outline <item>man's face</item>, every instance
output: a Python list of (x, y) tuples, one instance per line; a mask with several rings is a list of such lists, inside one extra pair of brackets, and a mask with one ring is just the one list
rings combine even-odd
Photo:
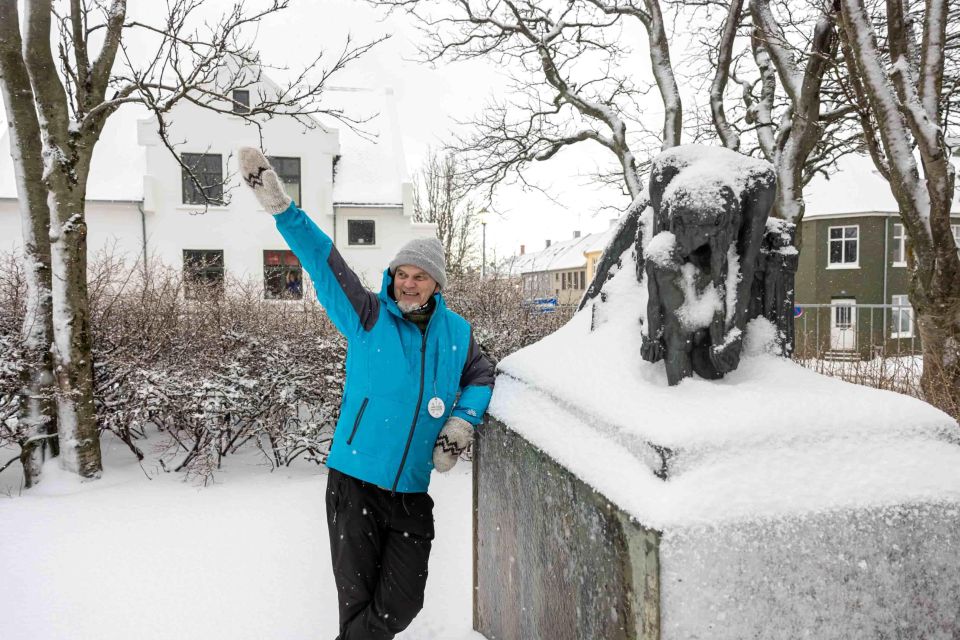
[(438, 289), (437, 282), (425, 271), (413, 265), (399, 265), (396, 270), (394, 276), (394, 296), (401, 311), (406, 312), (422, 307)]

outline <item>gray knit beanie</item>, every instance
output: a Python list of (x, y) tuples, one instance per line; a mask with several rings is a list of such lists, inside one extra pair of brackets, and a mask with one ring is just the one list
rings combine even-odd
[(443, 249), (439, 240), (435, 237), (414, 239), (405, 244), (390, 263), (389, 268), (391, 274), (395, 274), (397, 267), (403, 265), (412, 265), (424, 270), (438, 283), (441, 289), (446, 288), (445, 259)]

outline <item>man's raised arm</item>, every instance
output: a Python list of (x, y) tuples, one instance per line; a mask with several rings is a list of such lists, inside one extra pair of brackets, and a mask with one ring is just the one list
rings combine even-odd
[(316, 289), (318, 298), (334, 325), (348, 338), (373, 327), (379, 312), (379, 302), (376, 295), (365, 288), (356, 274), (346, 263), (330, 238), (300, 209), (285, 192), (279, 178), (259, 149), (244, 147), (239, 150), (239, 167), (244, 180), (267, 212), (273, 214), (279, 231), (310, 276)]

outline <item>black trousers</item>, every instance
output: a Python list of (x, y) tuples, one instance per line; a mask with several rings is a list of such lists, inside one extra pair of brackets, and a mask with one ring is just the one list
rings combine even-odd
[(433, 501), (427, 493), (395, 493), (331, 469), (329, 469), (326, 504), (333, 570), (338, 592), (340, 629), (338, 640), (388, 640), (407, 627), (423, 607), (429, 554), (434, 536)]

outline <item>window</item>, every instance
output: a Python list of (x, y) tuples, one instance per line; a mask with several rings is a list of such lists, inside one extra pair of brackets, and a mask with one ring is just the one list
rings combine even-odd
[(302, 267), (293, 252), (288, 250), (265, 250), (263, 254), (264, 284), (264, 298), (269, 299), (302, 299), (303, 293)]
[(182, 169), (182, 200), (184, 204), (206, 204), (208, 198), (211, 204), (223, 204), (223, 182), (222, 159), (221, 154), (199, 154), (183, 153), (182, 158), (183, 164), (190, 168), (194, 175), (203, 187), (202, 192), (198, 189), (186, 168)]
[(280, 157), (270, 156), (268, 160), (285, 186), (286, 193), (301, 207), (303, 206), (301, 199), (301, 162), (300, 158), (292, 157)]
[(585, 272), (581, 271), (568, 271), (561, 274), (561, 289), (565, 290), (569, 289), (574, 290), (584, 288), (585, 276)]
[(859, 227), (855, 226), (829, 227), (829, 267), (858, 267), (858, 245)]
[(906, 235), (902, 224), (897, 223), (893, 225), (893, 266), (906, 266)]
[(892, 311), (891, 338), (908, 338), (913, 337), (913, 319), (912, 317), (913, 311), (907, 295), (893, 295), (891, 301), (893, 306)]
[(375, 226), (375, 220), (348, 220), (348, 245), (372, 245), (376, 243)]
[(184, 294), (186, 299), (201, 299), (220, 296), (223, 292), (224, 276), (224, 255), (222, 250), (183, 250), (184, 268)]
[(845, 304), (842, 304), (834, 306), (834, 319), (836, 328), (841, 329), (850, 329), (852, 326), (852, 305)]
[(582, 290), (586, 288), (586, 272), (582, 269), (579, 273), (580, 286), (578, 288)]
[(232, 91), (232, 112), (240, 114), (245, 114), (250, 112), (250, 94), (249, 90), (236, 89)]

